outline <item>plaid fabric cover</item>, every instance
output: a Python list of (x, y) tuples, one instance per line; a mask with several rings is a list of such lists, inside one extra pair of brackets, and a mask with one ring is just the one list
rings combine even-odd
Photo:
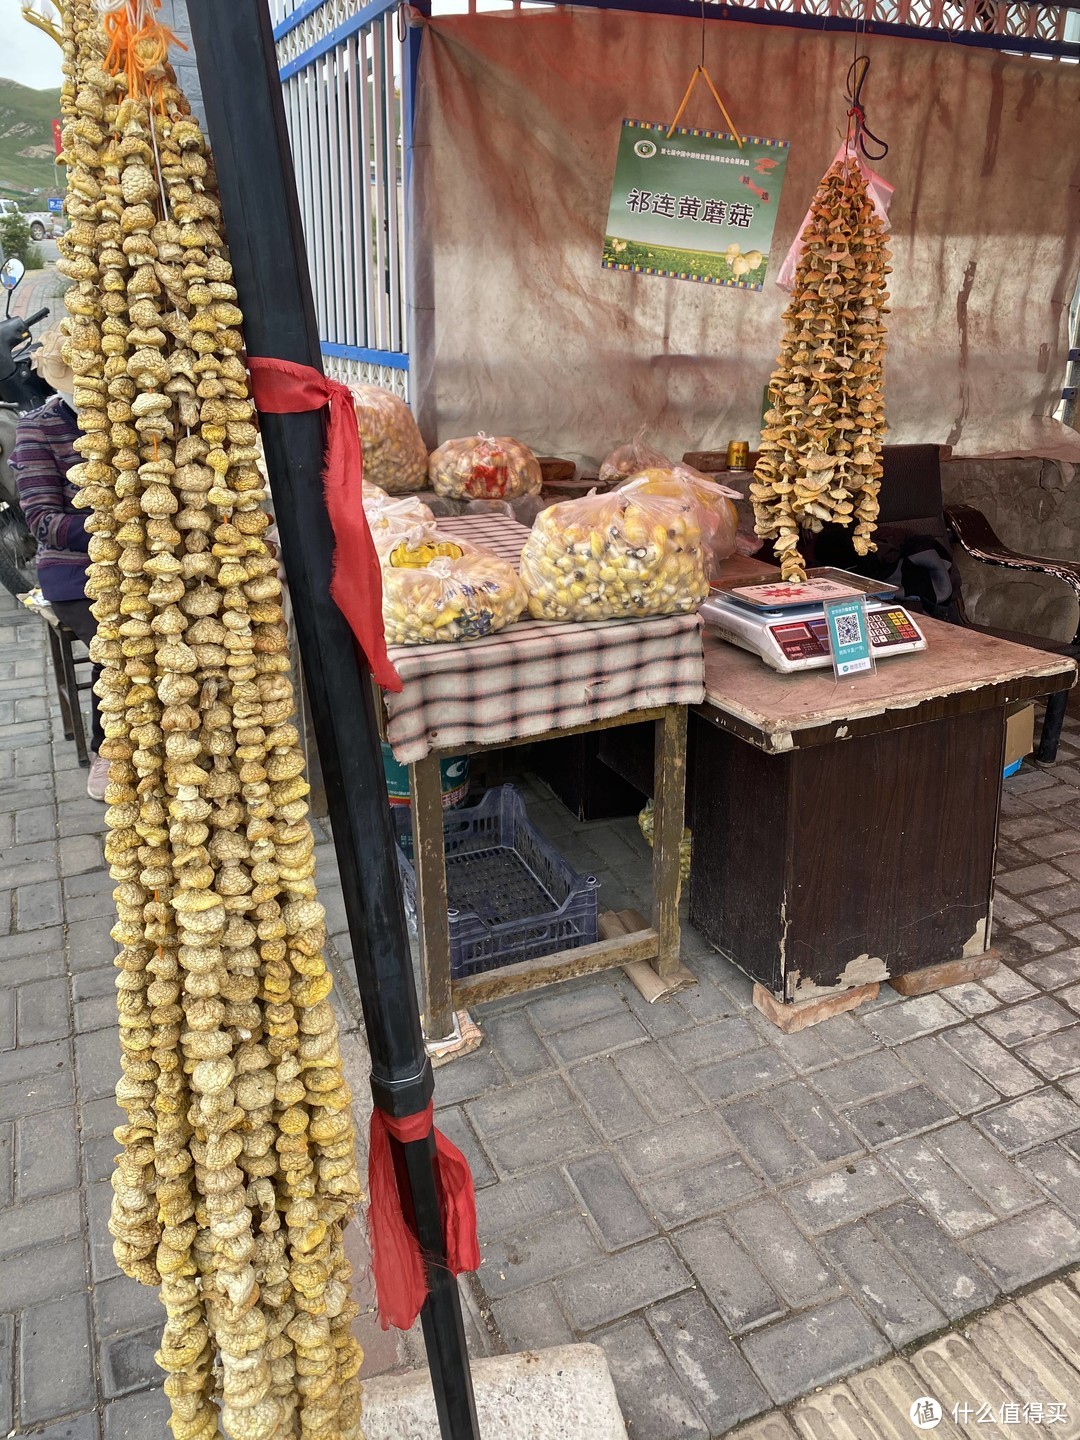
[[(388, 740), (399, 763), (414, 763), (435, 749), (449, 753), (476, 744), (498, 744), (607, 719), (636, 710), (671, 704), (697, 704), (704, 698), (704, 663), (699, 618), (695, 615), (588, 623), (523, 621), (484, 639), (440, 645), (391, 646), (389, 654), (405, 685), (401, 694), (384, 693)], [(495, 552), (516, 567), (529, 530), (506, 516), (492, 514), (438, 519), (439, 531)]]

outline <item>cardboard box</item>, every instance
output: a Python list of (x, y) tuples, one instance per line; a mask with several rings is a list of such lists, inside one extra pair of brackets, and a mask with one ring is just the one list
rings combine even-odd
[(1004, 751), (1004, 776), (1009, 776), (1019, 770), (1023, 760), (1034, 749), (1034, 703), (1030, 702), (1007, 715)]

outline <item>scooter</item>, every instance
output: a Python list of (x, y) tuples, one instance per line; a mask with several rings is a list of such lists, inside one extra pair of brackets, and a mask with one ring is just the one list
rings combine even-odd
[(25, 275), (25, 265), (13, 256), (0, 269), (0, 285), (6, 293), (5, 317), (0, 324), (0, 583), (13, 594), (25, 593), (36, 584), (34, 561), (36, 543), (27, 526), (19, 504), (17, 486), (8, 458), (14, 448), (18, 418), (43, 404), (55, 392), (30, 366), (31, 328), (50, 314), (46, 307), (27, 318), (10, 317), (11, 296)]

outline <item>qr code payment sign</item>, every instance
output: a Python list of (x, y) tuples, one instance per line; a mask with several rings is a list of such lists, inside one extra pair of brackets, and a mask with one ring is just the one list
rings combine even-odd
[(836, 616), (835, 623), (837, 640), (840, 646), (853, 645), (858, 645), (862, 642), (863, 636), (859, 615), (853, 613)]

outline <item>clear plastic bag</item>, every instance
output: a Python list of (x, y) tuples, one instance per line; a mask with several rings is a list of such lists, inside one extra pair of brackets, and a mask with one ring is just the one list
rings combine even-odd
[(539, 493), (542, 482), (541, 468), (535, 455), (527, 446), (511, 438), (480, 435), (449, 440), (432, 453), (429, 462), (429, 475), (432, 487), (439, 495), (472, 500), (506, 500)]
[(387, 644), (413, 645), (475, 639), (498, 631), (517, 620), (526, 606), (525, 590), (513, 568), (495, 555), (439, 533), (434, 524), (413, 528), (382, 554), (383, 614)]
[(739, 520), (734, 500), (739, 498), (738, 493), (711, 480), (691, 467), (681, 464), (663, 469), (648, 469), (624, 482), (620, 489), (684, 500), (696, 507), (707, 577), (711, 581), (718, 579), (720, 564), (735, 551)]
[(602, 484), (615, 485), (647, 470), (672, 468), (672, 462), (664, 455), (646, 442), (646, 429), (643, 425), (632, 441), (616, 448), (602, 462), (598, 476)]
[(362, 503), (366, 511), (369, 505), (385, 501), (390, 498), (388, 492), (376, 485), (369, 483), (366, 478), (362, 482)]
[(401, 398), (376, 386), (355, 384), (349, 387), (352, 394), (363, 448), (364, 480), (372, 485), (381, 487), (390, 494), (403, 494), (423, 488), (427, 478), (427, 450), (409, 407)]
[(538, 515), (521, 556), (521, 577), (529, 597), (529, 612), (534, 618), (552, 620), (597, 620), (665, 615), (693, 611), (708, 595), (697, 503), (688, 498), (650, 494), (632, 486), (605, 493), (596, 492), (549, 507)]
[(377, 553), (381, 556), (385, 550), (411, 531), (433, 522), (434, 517), (429, 507), (414, 496), (392, 499), (388, 496), (383, 500), (365, 504), (365, 512)]

